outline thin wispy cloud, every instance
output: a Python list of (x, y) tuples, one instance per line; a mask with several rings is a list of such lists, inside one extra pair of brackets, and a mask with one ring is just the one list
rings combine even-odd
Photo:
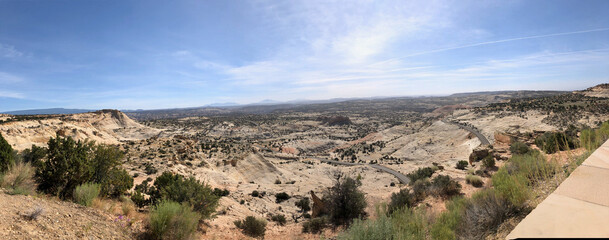
[(0, 55), (1, 57), (10, 58), (14, 58), (24, 56), (24, 54), (16, 49), (14, 46), (9, 45), (0, 43)]

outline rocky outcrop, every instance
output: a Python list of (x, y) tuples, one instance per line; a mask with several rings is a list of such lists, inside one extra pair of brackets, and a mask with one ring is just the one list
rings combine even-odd
[(487, 145), (483, 145), (485, 146), (480, 146), (474, 149), (472, 153), (471, 153), (469, 157), (469, 162), (471, 166), (474, 162), (477, 162), (483, 159), (492, 154), (493, 154), (493, 149)]
[(318, 197), (317, 197), (315, 193), (311, 190), (310, 192), (312, 201), (313, 201), (312, 208), (312, 213), (311, 217), (315, 218), (316, 217), (322, 215), (324, 212), (325, 214), (325, 206), (322, 200)]
[(66, 115), (44, 115), (44, 117), (27, 119), (16, 121), (5, 122), (0, 124), (0, 132), (4, 137), (12, 146), (15, 150), (22, 150), (31, 147), (32, 144), (40, 146), (45, 146), (49, 138), (57, 136), (71, 137), (77, 140), (83, 140), (88, 139), (98, 143), (113, 144), (117, 144), (121, 141), (146, 139), (157, 135), (160, 130), (144, 126), (134, 121), (118, 110), (101, 110), (96, 112)]

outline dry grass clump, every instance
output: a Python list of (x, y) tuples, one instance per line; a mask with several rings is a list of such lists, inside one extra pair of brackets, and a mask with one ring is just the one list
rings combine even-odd
[(10, 190), (8, 194), (30, 195), (35, 194), (36, 186), (34, 178), (35, 170), (29, 163), (21, 163), (21, 162), (12, 166), (2, 177), (1, 186)]
[(466, 183), (478, 188), (483, 186), (484, 184), (484, 182), (481, 177), (473, 175), (467, 175), (466, 178)]

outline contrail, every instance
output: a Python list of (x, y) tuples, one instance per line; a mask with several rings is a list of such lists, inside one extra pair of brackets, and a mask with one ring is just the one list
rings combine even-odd
[(428, 51), (420, 52), (400, 57), (390, 59), (372, 64), (373, 65), (395, 60), (426, 54), (440, 52), (453, 50), (473, 47), (485, 45), (515, 41), (531, 39), (541, 38), (557, 36), (571, 35), (585, 33), (607, 31), (609, 28), (600, 28), (598, 29), (586, 30), (580, 31), (568, 32), (540, 35), (524, 37), (506, 39), (500, 40), (483, 42), (453, 47), (446, 48), (442, 48)]

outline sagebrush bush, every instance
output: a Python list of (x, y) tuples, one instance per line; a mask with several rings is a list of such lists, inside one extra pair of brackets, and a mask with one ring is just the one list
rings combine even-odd
[(518, 141), (515, 142), (510, 145), (510, 151), (512, 154), (513, 155), (519, 155), (526, 154), (532, 151), (532, 149), (526, 144), (522, 142)]
[(327, 226), (328, 222), (326, 217), (315, 217), (317, 218), (313, 218), (308, 221), (303, 223), (303, 227), (302, 229), (303, 233), (312, 233), (316, 234), (319, 233)]
[(24, 163), (20, 162), (11, 166), (9, 170), (2, 176), (0, 176), (2, 179), (0, 185), (1, 186), (10, 190), (9, 194), (30, 195), (35, 194), (36, 186), (34, 178), (35, 169), (28, 163)]
[(431, 182), (426, 178), (424, 179), (420, 179), (415, 182), (412, 187), (414, 199), (415, 202), (419, 202), (424, 200), (428, 195), (430, 195)]
[(468, 161), (461, 160), (457, 162), (456, 167), (457, 169), (464, 170), (466, 169), (469, 163), (468, 162)]
[(501, 195), (496, 193), (493, 189), (487, 189), (474, 193), (465, 207), (459, 232), (460, 237), (467, 239), (483, 239), (490, 233), (495, 232), (499, 225), (514, 214), (519, 210)]
[(546, 153), (550, 154), (554, 153), (558, 151), (562, 151), (570, 149), (575, 149), (576, 145), (574, 139), (570, 136), (562, 132), (547, 132), (535, 138), (535, 144)]
[(265, 234), (267, 222), (266, 221), (262, 219), (258, 219), (252, 216), (248, 216), (243, 220), (238, 220), (234, 222), (235, 226), (240, 229), (242, 229), (243, 233), (249, 236), (254, 237), (263, 237)]
[(547, 179), (553, 176), (559, 168), (555, 162), (547, 161), (545, 157), (537, 151), (534, 151), (530, 153), (525, 155), (517, 155), (512, 157), (506, 166), (507, 169), (510, 174), (520, 174), (524, 176), (529, 180), (531, 184)]
[(376, 239), (380, 240), (389, 239), (394, 239), (394, 229), (391, 220), (384, 212), (380, 212), (377, 219), (373, 220), (364, 220), (358, 219), (354, 220), (353, 224), (344, 232), (340, 234), (337, 238), (347, 240), (361, 240)]
[(528, 200), (530, 195), (530, 191), (528, 185), (528, 181), (526, 177), (521, 174), (509, 174), (506, 168), (500, 168), (499, 171), (492, 176), (492, 182), (495, 190), (499, 194), (504, 198), (508, 200), (511, 204), (518, 207), (523, 206), (526, 200)]
[(289, 200), (291, 198), (287, 193), (283, 192), (275, 194), (276, 199), (276, 203), (280, 203), (284, 201)]
[(101, 189), (99, 184), (90, 183), (86, 183), (81, 185), (80, 185), (75, 188), (73, 195), (74, 202), (75, 202), (84, 206), (91, 206), (91, 203), (92, 205), (94, 199), (95, 199), (99, 196), (100, 192)]
[(491, 155), (489, 155), (483, 159), (482, 160), (482, 165), (487, 169), (491, 169), (495, 168), (496, 163), (494, 157)]
[(405, 188), (400, 190), (400, 191), (396, 193), (392, 193), (388, 207), (387, 211), (390, 214), (402, 208), (408, 208), (412, 207), (415, 203), (415, 196), (407, 189)]
[(426, 239), (426, 231), (427, 233), (429, 219), (424, 209), (409, 209), (403, 208), (391, 214), (391, 220), (394, 231), (394, 239), (411, 239), (422, 240)]
[(187, 178), (181, 175), (168, 172), (164, 172), (154, 181), (154, 186), (149, 192), (151, 203), (157, 203), (164, 199), (182, 203), (186, 203), (193, 207), (194, 210), (201, 214), (202, 218), (205, 219), (209, 218), (216, 208), (220, 197), (214, 194), (212, 189), (208, 185), (197, 180), (193, 177)]
[(462, 186), (457, 182), (446, 175), (439, 175), (432, 179), (432, 186), (436, 195), (445, 198), (449, 198), (453, 196), (461, 194), (461, 190)]
[(286, 224), (287, 221), (284, 215), (282, 214), (271, 215), (271, 220), (278, 223), (278, 224), (282, 226)]
[(196, 231), (200, 218), (199, 214), (191, 210), (191, 207), (186, 204), (181, 204), (171, 201), (160, 201), (151, 211), (149, 219), (149, 236), (153, 239), (189, 239)]
[(473, 186), (478, 188), (483, 186), (484, 184), (484, 182), (481, 177), (473, 175), (467, 175), (466, 178), (466, 183), (467, 183)]
[(461, 197), (456, 197), (451, 200), (445, 203), (447, 210), (441, 213), (436, 220), (432, 225), (430, 229), (430, 234), (433, 240), (452, 240), (457, 239), (457, 229), (461, 224), (464, 213), (465, 207), (469, 200)]
[(427, 167), (423, 168), (419, 168), (416, 170), (406, 175), (408, 176), (411, 181), (409, 182), (412, 184), (418, 180), (420, 179), (429, 178), (432, 176), (435, 171), (430, 167)]

